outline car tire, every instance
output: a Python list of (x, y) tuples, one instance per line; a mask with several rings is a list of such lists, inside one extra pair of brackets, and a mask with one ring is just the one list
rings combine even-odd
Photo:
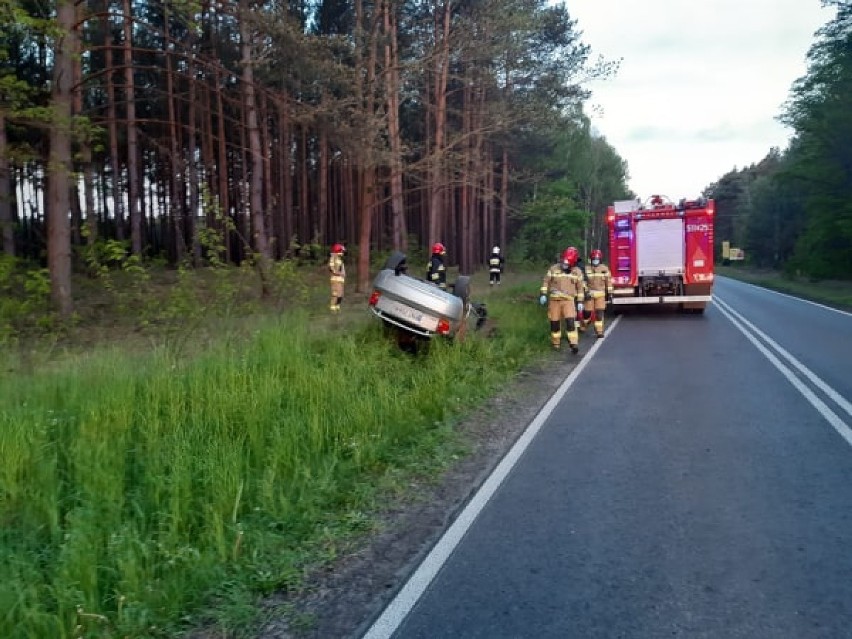
[(470, 291), (470, 276), (459, 276), (453, 287), (453, 294), (463, 300), (466, 306), (469, 299)]
[(384, 267), (385, 270), (392, 270), (399, 274), (399, 267), (405, 263), (407, 258), (406, 254), (400, 251), (395, 251), (386, 259)]

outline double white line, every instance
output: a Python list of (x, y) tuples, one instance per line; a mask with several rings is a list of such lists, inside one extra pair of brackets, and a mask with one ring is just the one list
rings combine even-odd
[[(832, 426), (848, 442), (852, 446), (852, 428), (819, 397), (802, 379), (806, 379), (832, 401), (850, 417), (852, 417), (852, 404), (776, 342), (717, 296), (714, 296), (713, 303), (790, 382)], [(785, 364), (782, 359), (790, 364)]]

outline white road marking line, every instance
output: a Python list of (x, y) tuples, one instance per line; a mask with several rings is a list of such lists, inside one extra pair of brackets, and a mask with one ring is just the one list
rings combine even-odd
[[(852, 429), (835, 413), (805, 384), (799, 379), (791, 369), (786, 366), (765, 346), (755, 336), (748, 332), (747, 328), (725, 308), (726, 304), (722, 302), (716, 306), (734, 325), (790, 382), (811, 404), (847, 442), (852, 447)], [(717, 297), (714, 301), (720, 302)]]
[[(450, 527), (439, 540), (398, 593), (368, 630), (362, 639), (387, 639), (393, 634), (420, 598), (453, 551), (458, 545), (477, 517), (494, 494), (532, 441), (555, 408), (605, 340), (597, 340), (547, 402), (472, 498)], [(610, 334), (621, 318), (617, 316), (607, 329)]]
[(805, 303), (819, 307), (823, 309), (831, 311), (852, 317), (852, 313), (816, 302), (792, 295), (784, 293), (765, 287), (753, 283), (735, 279), (730, 277), (720, 276), (727, 280), (756, 288), (762, 291), (776, 294), (796, 301)]
[(849, 415), (852, 416), (852, 404), (798, 360), (790, 353), (739, 313), (733, 309), (730, 304), (721, 300), (717, 300), (731, 313), (747, 326), (755, 333), (761, 337), (783, 357), (787, 360), (809, 380), (829, 397)]

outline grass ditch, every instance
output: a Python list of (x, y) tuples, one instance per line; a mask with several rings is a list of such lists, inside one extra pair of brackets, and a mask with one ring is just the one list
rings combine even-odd
[(162, 344), (146, 349), (100, 348), (24, 372), (0, 373), (0, 608), (0, 636), (12, 639), (38, 637), (170, 637), (208, 622), (236, 637), (251, 631), (259, 598), (276, 590), (298, 588), (305, 571), (333, 560), (352, 541), (369, 532), (382, 505), (413, 480), (430, 481), (465, 451), (453, 425), (544, 351), (546, 330), (539, 307), (530, 301), (530, 284), (519, 280), (487, 293), (489, 313), (497, 321), (488, 334), (471, 333), (463, 343), (434, 342), (427, 357), (402, 354), (364, 310), (348, 307), (340, 318), (318, 318), (301, 308), (253, 322), (251, 332), (234, 332), (188, 352)]
[(843, 310), (852, 311), (852, 281), (840, 280), (813, 280), (802, 277), (789, 276), (778, 271), (754, 269), (736, 266), (716, 266), (717, 274), (763, 287), (812, 301), (822, 303)]

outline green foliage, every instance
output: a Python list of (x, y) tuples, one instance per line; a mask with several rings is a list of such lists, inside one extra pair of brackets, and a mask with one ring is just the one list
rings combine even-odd
[(852, 4), (838, 2), (836, 17), (818, 31), (817, 39), (808, 54), (809, 72), (795, 84), (784, 117), (796, 130), (796, 144), (791, 146), (789, 173), (803, 189), (807, 222), (793, 258), (793, 267), (804, 271), (815, 277), (852, 277), (852, 150), (846, 142), (852, 134), (852, 110), (848, 107), (852, 100)]
[(310, 285), (294, 260), (281, 260), (273, 265), (272, 272), (272, 276), (275, 283), (276, 295), (281, 299), (286, 299), (292, 302), (303, 303), (307, 302), (311, 293), (311, 289)]
[(383, 495), (413, 473), (428, 481), (460, 453), (460, 442), (451, 425), (544, 348), (542, 312), (534, 304), (518, 305), (520, 292), (502, 291), (488, 306), (501, 323), (499, 335), (487, 341), (475, 333), (462, 343), (436, 342), (428, 357), (407, 357), (384, 339), (377, 322), (366, 329), (329, 333), (307, 314), (292, 313), (254, 332), (249, 340), (224, 339), (193, 360), (176, 359), (170, 350), (157, 350), (144, 357), (108, 350), (29, 376), (6, 379), (0, 387), (0, 477), (4, 497), (0, 506), (0, 621), (0, 635), (12, 639), (41, 636), (175, 636), (181, 626), (216, 617), (221, 628), (250, 633), (255, 598), (280, 588), (296, 588), (308, 567), (330, 562), (373, 525), (370, 514)]
[(155, 312), (159, 305), (149, 294), (150, 272), (140, 257), (129, 252), (129, 241), (120, 241), (109, 239), (99, 239), (91, 244), (87, 244), (79, 249), (90, 276), (96, 278), (104, 289), (111, 297), (114, 304), (121, 313), (133, 313), (143, 325), (149, 321), (151, 314)]
[(846, 142), (852, 135), (852, 16), (852, 4), (841, 2), (826, 2), (837, 9), (836, 16), (820, 29), (808, 55), (809, 66), (807, 74), (795, 82), (781, 119), (795, 130), (794, 140), (783, 154), (774, 149), (760, 164), (729, 173), (708, 189), (708, 193), (717, 199), (717, 242), (728, 240), (747, 248), (747, 255), (753, 264), (783, 269), (790, 274), (803, 274), (813, 278), (852, 278), (852, 147)]
[(802, 199), (798, 191), (785, 180), (782, 174), (774, 173), (769, 175), (757, 177), (749, 188), (747, 215), (742, 225), (745, 237), (742, 245), (751, 264), (758, 267), (781, 268), (788, 263), (794, 252), (797, 240), (801, 234), (804, 221), (804, 208)]
[(512, 244), (513, 254), (524, 260), (553, 262), (569, 245), (582, 246), (582, 228), (589, 214), (579, 208), (576, 201), (576, 189), (565, 179), (544, 185), (523, 207), (521, 212), (517, 217), (521, 223), (520, 230)]
[(215, 269), (220, 269), (227, 266), (225, 261), (226, 249), (226, 233), (236, 233), (236, 225), (231, 217), (224, 215), (217, 200), (211, 192), (207, 183), (202, 181), (199, 189), (202, 206), (205, 218), (214, 220), (217, 226), (200, 226), (196, 229), (197, 239), (208, 264)]
[[(109, 275), (110, 270), (121, 266), (127, 258), (130, 244), (126, 241), (120, 241), (109, 239), (98, 239), (94, 243), (85, 245), (79, 249), (83, 259), (91, 275), (101, 277), (105, 277)], [(109, 286), (110, 282), (106, 280), (105, 285)]]
[(316, 233), (312, 239), (304, 243), (300, 242), (298, 236), (295, 235), (291, 237), (287, 255), (302, 264), (307, 263), (317, 263), (322, 262), (326, 254), (326, 248), (321, 242), (319, 237)]
[(48, 331), (54, 326), (55, 318), (50, 309), (50, 283), (47, 269), (30, 267), (11, 256), (0, 254), (0, 346), (9, 344), (22, 336), (30, 336)]
[[(631, 196), (626, 184), (628, 175), (626, 163), (604, 138), (593, 135), (588, 118), (579, 111), (568, 117), (561, 117), (552, 127), (525, 133), (520, 142), (521, 163), (529, 173), (528, 181), (522, 181), (514, 190), (516, 198), (523, 196), (523, 201), (518, 204), (521, 214), (513, 216), (512, 227), (519, 229), (512, 235), (521, 239), (520, 254), (525, 259), (553, 259), (552, 246), (543, 251), (536, 248), (537, 244), (558, 238), (558, 244), (564, 244), (563, 238), (576, 246), (584, 254), (603, 243), (606, 237), (605, 212), (608, 204)], [(566, 217), (556, 215), (549, 221), (547, 207), (568, 211), (576, 209), (585, 213), (581, 216), (568, 216), (577, 227), (572, 230), (563, 228)], [(536, 211), (537, 202), (541, 202), (542, 211)], [(513, 241), (513, 255), (518, 253)]]

